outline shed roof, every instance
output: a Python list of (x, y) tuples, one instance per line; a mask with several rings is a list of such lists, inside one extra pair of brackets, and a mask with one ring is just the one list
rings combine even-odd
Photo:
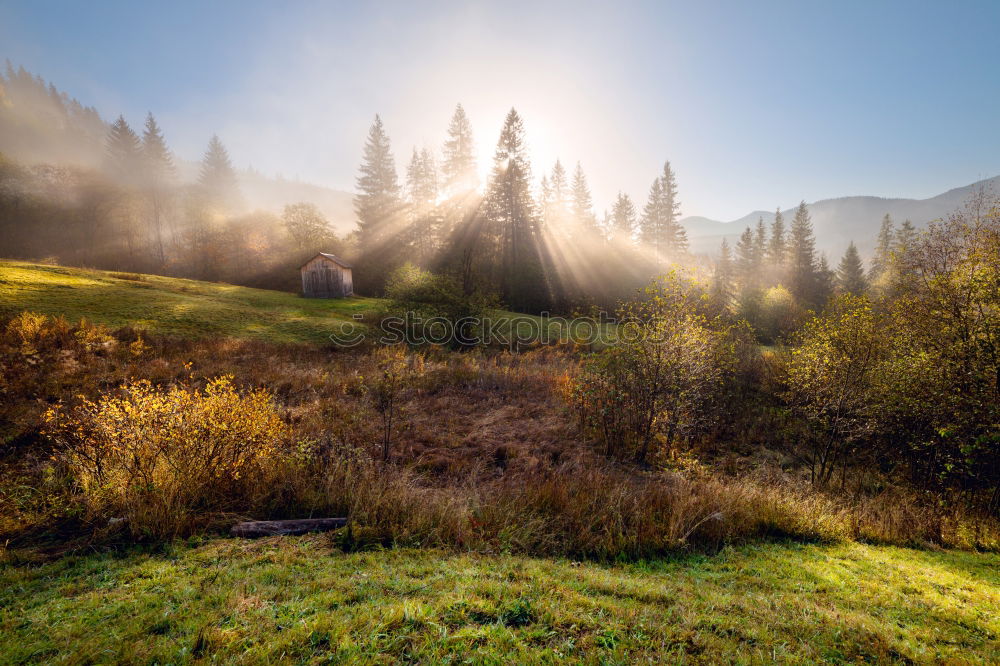
[(313, 260), (318, 257), (321, 256), (331, 260), (345, 268), (353, 268), (352, 264), (340, 258), (333, 254), (329, 253), (319, 252), (318, 254), (313, 256), (306, 262), (300, 266), (300, 269)]

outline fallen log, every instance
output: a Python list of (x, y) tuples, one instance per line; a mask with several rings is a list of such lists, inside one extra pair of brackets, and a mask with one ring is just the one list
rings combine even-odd
[(282, 535), (299, 535), (308, 533), (329, 531), (340, 528), (346, 525), (347, 517), (337, 517), (335, 518), (301, 519), (289, 520), (261, 521), (250, 521), (238, 523), (231, 528), (231, 534), (236, 537), (249, 538)]

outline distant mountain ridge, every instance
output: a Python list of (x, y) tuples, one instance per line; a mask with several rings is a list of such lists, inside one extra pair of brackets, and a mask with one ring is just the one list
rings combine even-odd
[[(898, 225), (907, 218), (919, 228), (936, 219), (944, 217), (959, 208), (981, 187), (1000, 194), (1000, 175), (953, 189), (927, 199), (886, 198), (871, 196), (854, 196), (826, 199), (807, 204), (816, 235), (818, 251), (826, 253), (832, 264), (836, 262), (853, 239), (864, 257), (870, 255), (874, 249), (876, 235), (883, 217), (887, 212)], [(736, 220), (724, 222), (700, 216), (690, 216), (680, 220), (687, 230), (693, 253), (716, 254), (724, 237), (732, 246), (747, 226), (755, 226), (760, 218), (769, 226), (775, 217), (775, 211), (755, 211)], [(798, 204), (781, 209), (788, 227)]]

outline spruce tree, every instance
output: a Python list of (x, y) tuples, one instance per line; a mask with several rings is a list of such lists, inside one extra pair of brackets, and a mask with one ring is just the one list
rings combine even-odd
[(619, 243), (627, 243), (632, 241), (637, 227), (637, 218), (636, 209), (630, 197), (626, 194), (619, 192), (611, 213), (612, 238)]
[(438, 187), (437, 168), (434, 159), (429, 150), (425, 148), (418, 152), (414, 147), (410, 163), (407, 169), (407, 187), (411, 204), (425, 208), (433, 206), (436, 202), (438, 197)]
[(209, 207), (224, 212), (231, 212), (239, 206), (240, 200), (240, 194), (236, 173), (226, 149), (217, 135), (213, 135), (202, 159), (198, 183), (205, 202)]
[(894, 242), (894, 224), (890, 215), (886, 213), (882, 220), (877, 238), (875, 253), (872, 259), (870, 276), (872, 281), (876, 281), (889, 269)]
[(688, 242), (686, 231), (680, 223), (680, 204), (677, 197), (676, 179), (668, 161), (666, 162), (661, 175), (652, 183), (647, 203), (644, 208), (640, 224), (640, 239), (652, 248), (658, 266), (665, 257), (675, 259), (687, 252)]
[(855, 295), (861, 295), (867, 290), (867, 283), (864, 267), (859, 253), (853, 241), (849, 245), (837, 269), (837, 285), (842, 292)]
[(651, 185), (649, 195), (640, 220), (640, 239), (653, 250), (657, 267), (661, 264), (662, 256), (667, 246), (665, 213), (663, 205), (664, 201), (661, 177), (657, 177)]
[(542, 183), (542, 201), (543, 213), (542, 218), (547, 233), (554, 233), (564, 238), (569, 238), (573, 233), (572, 225), (571, 192), (566, 172), (558, 158), (554, 165), (550, 176), (543, 176)]
[(597, 235), (599, 231), (596, 217), (594, 213), (591, 193), (582, 167), (578, 161), (574, 172), (571, 189), (572, 207), (572, 213), (575, 224), (583, 233)]
[(767, 259), (777, 270), (784, 266), (787, 256), (787, 249), (783, 216), (779, 207), (776, 211), (775, 217), (771, 225), (771, 232), (767, 255)]
[(754, 241), (755, 265), (757, 270), (762, 270), (767, 254), (767, 232), (765, 224), (762, 217), (759, 217), (755, 230)]
[(150, 210), (149, 220), (159, 262), (162, 267), (166, 260), (162, 229), (168, 191), (176, 173), (173, 160), (162, 133), (152, 113), (149, 113), (146, 118), (142, 142), (142, 176), (149, 200)]
[(906, 218), (899, 228), (896, 232), (893, 245), (893, 251), (896, 256), (904, 257), (913, 246), (916, 239), (917, 232), (914, 226), (910, 220)]
[(718, 309), (725, 311), (729, 310), (733, 297), (733, 287), (734, 269), (731, 251), (727, 240), (723, 239), (720, 248), (720, 255), (716, 262), (711, 291), (712, 299)]
[(138, 185), (142, 167), (142, 148), (140, 139), (121, 114), (116, 121), (111, 125), (106, 142), (106, 167), (109, 174), (118, 183), (124, 185)]
[(358, 219), (358, 238), (362, 253), (377, 249), (390, 238), (396, 230), (401, 209), (400, 190), (397, 173), (389, 139), (386, 133), (380, 116), (376, 115), (367, 137), (357, 180), (357, 193), (354, 198), (354, 204)]
[(664, 233), (667, 253), (674, 258), (680, 257), (688, 252), (689, 246), (685, 228), (680, 223), (681, 208), (678, 196), (675, 175), (668, 160), (664, 165), (661, 177), (662, 209), (663, 213)]
[(819, 299), (816, 292), (817, 282), (817, 269), (815, 247), (815, 241), (809, 214), (806, 205), (803, 200), (798, 208), (789, 229), (788, 258), (790, 289), (800, 302), (814, 305), (818, 304)]
[(457, 105), (449, 125), (443, 151), (444, 157), (441, 170), (444, 177), (444, 185), (445, 194), (450, 197), (466, 192), (474, 191), (478, 186), (479, 182), (476, 163), (474, 142), (471, 124), (461, 104)]
[(755, 236), (753, 230), (748, 226), (744, 230), (739, 239), (736, 246), (736, 274), (740, 282), (744, 287), (748, 286), (755, 281), (755, 274), (757, 270), (757, 255), (755, 245)]
[(552, 298), (543, 274), (539, 245), (537, 214), (531, 192), (531, 170), (525, 145), (523, 123), (517, 111), (512, 108), (507, 115), (495, 150), (493, 167), (482, 209), (487, 222), (486, 242), (493, 248), (494, 275), (503, 301), (516, 310), (536, 310), (546, 306)]

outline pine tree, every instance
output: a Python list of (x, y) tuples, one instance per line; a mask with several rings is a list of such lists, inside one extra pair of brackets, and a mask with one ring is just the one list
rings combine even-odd
[(512, 108), (507, 115), (494, 155), (494, 164), (482, 209), (487, 222), (486, 239), (496, 255), (494, 272), (503, 301), (516, 310), (535, 310), (546, 305), (552, 298), (543, 274), (540, 253), (537, 214), (531, 192), (531, 171), (525, 144), (523, 123), (517, 111)]
[(142, 160), (142, 148), (140, 139), (121, 114), (110, 128), (106, 143), (106, 165), (108, 173), (120, 184), (127, 185), (136, 185), (141, 174)]
[(546, 232), (567, 239), (573, 235), (572, 213), (570, 197), (571, 193), (566, 172), (558, 159), (553, 168), (550, 176), (543, 176), (541, 184), (542, 219)]
[(900, 228), (896, 231), (893, 246), (894, 254), (899, 257), (905, 257), (907, 253), (914, 245), (917, 233), (915, 227), (908, 218), (901, 224)]
[(479, 181), (476, 163), (474, 142), (471, 124), (461, 104), (457, 104), (447, 132), (448, 136), (444, 146), (444, 159), (442, 165), (442, 173), (444, 177), (444, 186), (445, 194), (450, 197), (466, 192), (473, 191), (478, 187)]
[(585, 175), (578, 161), (574, 172), (572, 184), (572, 213), (576, 226), (585, 233), (597, 235), (599, 231), (596, 217), (594, 213), (591, 193)]
[(749, 286), (755, 279), (755, 273), (757, 269), (757, 258), (755, 244), (755, 236), (753, 230), (748, 225), (739, 238), (736, 247), (735, 271), (741, 284), (745, 287)]
[(431, 153), (426, 147), (418, 152), (414, 147), (411, 160), (407, 170), (407, 189), (409, 196), (409, 228), (398, 238), (412, 249), (411, 259), (419, 265), (426, 265), (435, 250), (442, 231), (443, 222), (438, 203), (439, 192), (437, 166)]
[(637, 226), (637, 218), (636, 209), (630, 197), (626, 194), (619, 192), (611, 213), (612, 238), (617, 242), (622, 243), (632, 242)]
[(679, 221), (680, 215), (680, 204), (677, 198), (677, 190), (675, 176), (669, 162), (665, 162), (662, 174), (651, 185), (649, 197), (640, 222), (641, 240), (652, 248), (658, 265), (665, 258), (677, 258), (688, 251), (688, 242), (686, 231)]
[(864, 267), (858, 251), (853, 241), (849, 245), (837, 269), (837, 285), (842, 292), (857, 295), (863, 294), (867, 288), (867, 284)]
[(362, 252), (378, 249), (395, 232), (401, 210), (400, 191), (395, 163), (389, 140), (380, 117), (376, 115), (365, 144), (360, 172), (356, 182), (358, 191), (354, 198), (354, 204), (358, 219), (358, 237)]
[(239, 207), (240, 199), (239, 187), (236, 174), (227, 151), (217, 135), (213, 135), (203, 157), (198, 182), (206, 204), (211, 208), (217, 209), (223, 212), (230, 212)]
[(675, 175), (668, 160), (664, 165), (661, 177), (661, 184), (664, 238), (666, 243), (665, 250), (669, 256), (676, 258), (686, 254), (689, 248), (686, 230), (680, 223), (681, 210), (677, 190)]
[(775, 217), (771, 225), (771, 232), (770, 241), (768, 246), (767, 257), (772, 266), (779, 269), (784, 266), (787, 258), (787, 249), (783, 217), (780, 208), (776, 210)]
[(652, 183), (648, 197), (640, 222), (640, 239), (653, 250), (656, 264), (659, 268), (667, 244), (663, 205), (664, 201), (661, 177), (657, 177)]
[(142, 141), (142, 159), (143, 163), (142, 176), (149, 199), (150, 209), (150, 224), (160, 265), (164, 264), (166, 260), (163, 237), (163, 223), (167, 194), (176, 173), (173, 160), (162, 133), (152, 113), (147, 114)]
[(891, 217), (887, 212), (882, 220), (878, 234), (876, 247), (874, 255), (872, 259), (870, 277), (873, 282), (877, 280), (889, 269), (894, 242), (894, 225)]
[(726, 310), (730, 308), (733, 297), (733, 287), (734, 269), (731, 251), (727, 240), (723, 239), (720, 248), (720, 256), (716, 262), (712, 285), (712, 300), (720, 310)]
[(414, 147), (410, 163), (407, 169), (407, 187), (412, 205), (424, 208), (431, 207), (436, 203), (438, 196), (438, 181), (436, 164), (432, 155), (429, 150), (425, 148), (418, 152)]
[(815, 247), (815, 241), (809, 214), (806, 206), (803, 200), (798, 208), (789, 230), (788, 254), (790, 275), (790, 289), (800, 302), (812, 304), (818, 304), (819, 299), (816, 292), (817, 282), (817, 269)]
[(758, 222), (756, 226), (754, 240), (755, 265), (758, 271), (762, 269), (767, 256), (767, 232), (765, 224), (762, 217), (759, 217)]

